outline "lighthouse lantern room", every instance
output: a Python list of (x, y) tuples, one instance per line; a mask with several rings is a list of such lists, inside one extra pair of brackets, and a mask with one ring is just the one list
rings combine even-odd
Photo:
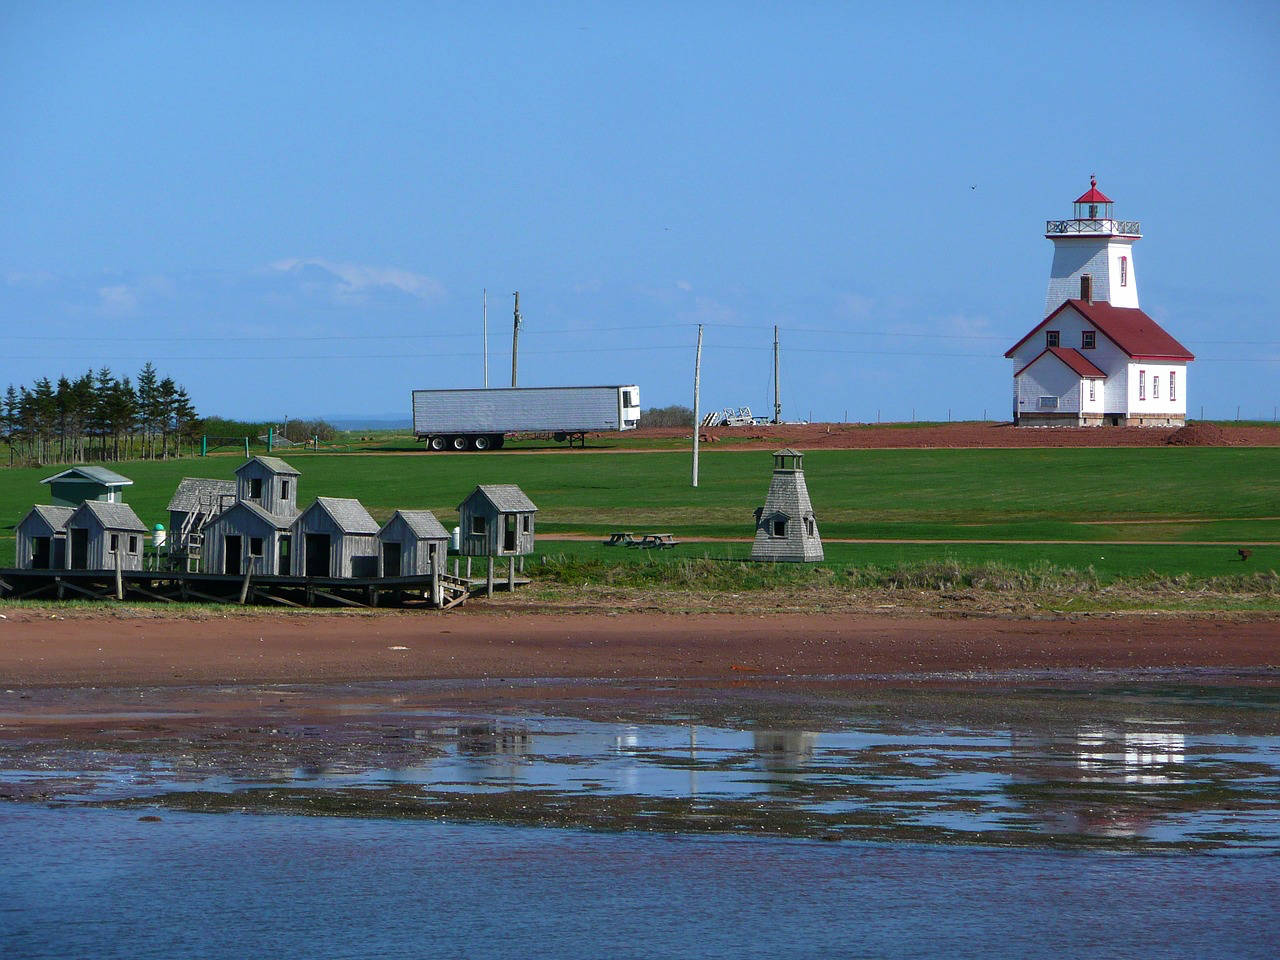
[(1087, 301), (1102, 300), (1118, 307), (1138, 308), (1139, 304), (1132, 249), (1134, 242), (1141, 238), (1141, 225), (1138, 221), (1118, 220), (1113, 216), (1114, 202), (1097, 188), (1096, 177), (1091, 177), (1089, 190), (1074, 201), (1074, 217), (1069, 220), (1048, 220), (1044, 235), (1054, 243), (1054, 256), (1046, 298), (1046, 313), (1050, 312), (1066, 300), (1075, 298)]

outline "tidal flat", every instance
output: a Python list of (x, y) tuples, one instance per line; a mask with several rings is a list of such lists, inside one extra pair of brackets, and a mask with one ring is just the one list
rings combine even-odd
[(7, 692), (0, 704), (0, 798), (65, 807), (125, 808), (163, 816), (165, 811), (278, 813), (689, 834), (715, 833), (811, 839), (1153, 851), (1232, 850), (1280, 854), (1280, 698), (1264, 671), (1192, 671), (1181, 668), (1102, 677), (1091, 671), (1015, 671), (898, 677), (746, 678), (730, 684), (700, 685), (696, 680), (590, 680), (393, 681), (335, 685), (231, 684), (186, 687), (44, 688)]

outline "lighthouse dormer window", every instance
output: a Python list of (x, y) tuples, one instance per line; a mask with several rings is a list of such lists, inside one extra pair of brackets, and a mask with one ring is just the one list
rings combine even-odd
[(1046, 333), (1046, 347), (1051, 348), (1060, 347), (1060, 331), (1056, 330), (1048, 330)]
[(1084, 330), (1081, 335), (1081, 348), (1089, 350), (1096, 348), (1096, 332), (1092, 330)]

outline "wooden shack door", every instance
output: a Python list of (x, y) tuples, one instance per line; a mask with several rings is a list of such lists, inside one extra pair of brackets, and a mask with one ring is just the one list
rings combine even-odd
[(33, 539), (33, 551), (31, 559), (31, 568), (43, 570), (50, 569), (52, 557), (51, 544), (51, 537), (37, 537)]
[(71, 570), (85, 570), (88, 566), (88, 530), (84, 528), (74, 528), (70, 531), (71, 549)]
[(517, 517), (513, 515), (506, 515), (503, 542), (503, 551), (509, 553), (514, 553), (517, 547)]
[(326, 534), (313, 534), (307, 533), (305, 537), (305, 575), (311, 577), (330, 577), (330, 558), (331, 554), (330, 537)]
[(402, 575), (402, 548), (400, 543), (392, 542), (383, 542), (383, 577), (397, 577)]
[(227, 535), (224, 541), (224, 574), (237, 576), (241, 574), (242, 540), (241, 535)]

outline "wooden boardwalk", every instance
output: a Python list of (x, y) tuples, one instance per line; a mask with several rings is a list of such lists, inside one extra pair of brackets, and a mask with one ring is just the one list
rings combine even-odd
[(287, 607), (336, 606), (371, 608), (381, 606), (416, 607), (449, 609), (462, 603), (478, 588), (476, 583), (449, 574), (370, 578), (334, 578), (248, 574), (242, 576), (174, 571), (122, 571), (40, 570), (0, 568), (0, 596), (9, 599), (60, 599), (143, 600), (159, 602), (200, 602), (234, 604), (270, 604)]

